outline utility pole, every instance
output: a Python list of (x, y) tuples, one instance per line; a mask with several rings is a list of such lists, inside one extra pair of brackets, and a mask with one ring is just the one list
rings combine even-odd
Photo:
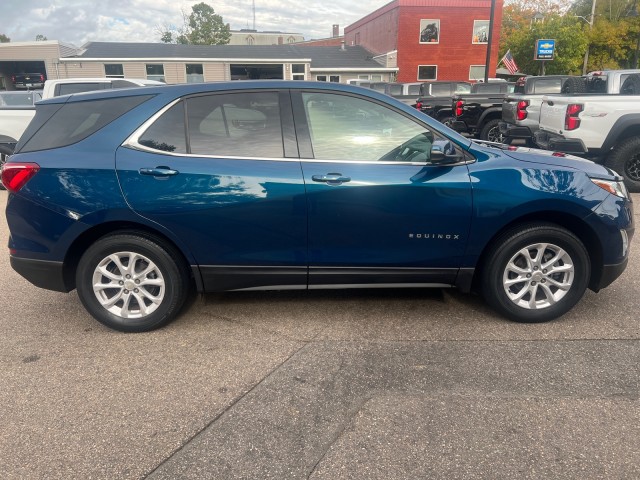
[(491, 58), (492, 39), (493, 35), (494, 17), (495, 12), (496, 0), (491, 0), (490, 18), (489, 25), (489, 31), (487, 45), (487, 49), (485, 67), (484, 82), (487, 84), (488, 80)]
[[(592, 8), (590, 18), (588, 24), (589, 22), (589, 32), (591, 35), (591, 29), (592, 31), (594, 21), (596, 5), (596, 0), (592, 0)], [(587, 67), (589, 55), (590, 38), (585, 52), (583, 68), (583, 75), (586, 75), (587, 71)]]
[[(253, 16), (253, 30), (257, 29), (256, 28), (256, 22), (255, 5), (255, 0), (253, 0), (253, 10), (252, 8)], [(595, 0), (594, 1), (595, 3)]]

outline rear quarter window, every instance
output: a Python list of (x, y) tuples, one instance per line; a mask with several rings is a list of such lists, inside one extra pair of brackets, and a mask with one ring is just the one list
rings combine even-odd
[(32, 123), (36, 129), (30, 125), (17, 146), (16, 153), (21, 153), (62, 147), (76, 143), (88, 137), (127, 112), (149, 99), (150, 95), (130, 97), (122, 97), (69, 103), (61, 105), (44, 105), (36, 107), (36, 115)]

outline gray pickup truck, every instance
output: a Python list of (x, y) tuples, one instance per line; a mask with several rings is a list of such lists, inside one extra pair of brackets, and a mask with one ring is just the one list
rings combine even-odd
[(551, 94), (560, 94), (569, 75), (551, 75), (547, 76), (539, 76), (523, 77), (516, 82), (514, 93), (504, 97), (502, 108), (502, 120), (499, 124), (500, 133), (504, 143), (530, 146), (534, 146), (533, 136), (538, 129), (540, 112), (543, 96)]

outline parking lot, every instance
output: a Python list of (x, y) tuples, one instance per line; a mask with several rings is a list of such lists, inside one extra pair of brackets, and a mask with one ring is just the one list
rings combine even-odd
[[(209, 294), (192, 300), (178, 320), (161, 330), (143, 334), (123, 334), (106, 329), (86, 314), (75, 292), (64, 294), (37, 289), (10, 269), (6, 246), (8, 233), (4, 212), (0, 217), (0, 396), (0, 471), (4, 479), (43, 478), (126, 478), (299, 479), (534, 478), (617, 479), (640, 478), (640, 257), (637, 235), (632, 242), (630, 266), (619, 280), (598, 294), (588, 291), (580, 304), (564, 317), (548, 324), (512, 324), (495, 315), (480, 298), (450, 290), (372, 290)], [(0, 190), (0, 208), (3, 213), (8, 193)]]

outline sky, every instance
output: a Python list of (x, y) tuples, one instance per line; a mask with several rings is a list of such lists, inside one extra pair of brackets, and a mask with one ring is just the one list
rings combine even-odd
[[(159, 41), (158, 27), (182, 24), (182, 11), (191, 13), (191, 6), (202, 1), (158, 0), (1, 0), (2, 20), (0, 24), (0, 34), (6, 34), (12, 42), (34, 41), (37, 35), (44, 35), (49, 40), (57, 40), (79, 46), (90, 41), (152, 42)], [(339, 24), (342, 35), (343, 28), (392, 0), (361, 0), (357, 2), (350, 0), (255, 0), (256, 16), (256, 29), (260, 31), (270, 30), (303, 34), (306, 39), (331, 37), (332, 24)], [(217, 0), (207, 2), (235, 31), (244, 28), (253, 28), (252, 0)]]

